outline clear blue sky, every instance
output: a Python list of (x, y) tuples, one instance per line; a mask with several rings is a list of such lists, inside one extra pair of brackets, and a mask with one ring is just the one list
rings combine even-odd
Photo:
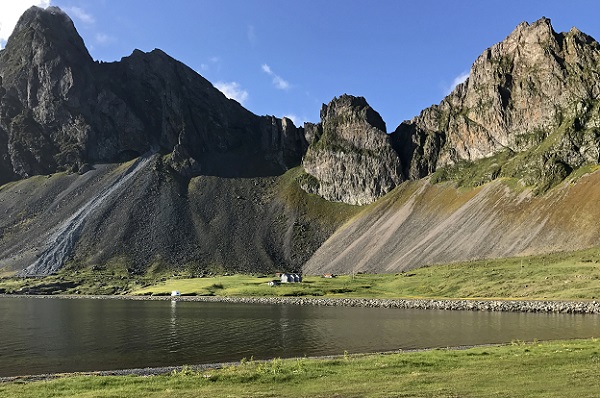
[(593, 0), (413, 0), (305, 0), (301, 1), (271, 0), (10, 0), (10, 3), (48, 4), (59, 6), (71, 16), (95, 60), (114, 61), (128, 55), (136, 48), (147, 52), (157, 47), (191, 67), (214, 84), (237, 96), (249, 110), (257, 114), (289, 115), (298, 121), (318, 121), (321, 104), (345, 93), (364, 97), (383, 116), (389, 131), (393, 131), (401, 121), (412, 118), (422, 109), (440, 101), (448, 93), (455, 79), (466, 73), (477, 56), (490, 46), (503, 39), (522, 21), (532, 22), (543, 16), (550, 18), (556, 31), (566, 31), (574, 26), (596, 38), (600, 38), (600, 2)]

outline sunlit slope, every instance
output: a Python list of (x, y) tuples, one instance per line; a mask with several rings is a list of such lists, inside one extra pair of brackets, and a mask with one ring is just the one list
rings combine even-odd
[(530, 190), (514, 189), (513, 180), (498, 180), (477, 188), (457, 188), (451, 183), (432, 184), (425, 180), (402, 185), (382, 199), (369, 207), (341, 228), (325, 242), (303, 268), (306, 274), (363, 272), (378, 273), (397, 272), (427, 265), (475, 259), (496, 258), (582, 249), (600, 245), (600, 172), (593, 172), (575, 180), (566, 181), (543, 195), (534, 195)]

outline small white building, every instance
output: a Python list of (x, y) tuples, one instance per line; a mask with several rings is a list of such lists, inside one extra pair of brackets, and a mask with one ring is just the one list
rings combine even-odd
[(171, 293), (171, 297), (177, 297), (181, 295), (180, 291), (177, 290), (173, 290)]
[(297, 274), (292, 274), (284, 273), (282, 274), (281, 275), (281, 283), (298, 283), (302, 282), (302, 279), (301, 275)]

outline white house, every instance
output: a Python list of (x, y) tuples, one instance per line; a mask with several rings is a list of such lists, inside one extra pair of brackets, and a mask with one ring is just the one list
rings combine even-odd
[(281, 274), (281, 283), (298, 283), (302, 282), (302, 278), (301, 275), (296, 274), (292, 274), (284, 273), (285, 274)]

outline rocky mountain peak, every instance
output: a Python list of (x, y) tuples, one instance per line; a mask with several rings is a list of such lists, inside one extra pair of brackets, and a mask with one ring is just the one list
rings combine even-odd
[[(320, 114), (321, 119), (325, 121), (337, 121), (338, 117), (345, 118), (345, 123), (365, 123), (385, 133), (386, 129), (385, 123), (379, 114), (369, 105), (364, 97), (344, 94), (338, 98), (334, 98), (328, 105), (323, 104)], [(357, 137), (348, 137), (352, 139)]]
[(484, 63), (488, 60), (504, 57), (510, 57), (512, 62), (507, 62), (505, 66), (522, 63), (532, 64), (536, 63), (545, 62), (545, 58), (549, 52), (555, 52), (560, 51), (562, 37), (554, 32), (550, 19), (544, 17), (530, 25), (526, 21), (517, 26), (513, 32), (502, 41), (493, 46), (482, 54), (474, 64)]
[(308, 193), (315, 193), (329, 200), (361, 205), (370, 203), (387, 193), (403, 180), (399, 158), (393, 149), (386, 133), (386, 127), (381, 117), (363, 98), (344, 94), (340, 98), (335, 98), (328, 104), (323, 106), (321, 112), (321, 121), (318, 126), (310, 125), (305, 126), (308, 140), (311, 144), (302, 163), (306, 171), (311, 177), (306, 180), (303, 187)]
[(506, 39), (495, 45), (503, 48), (506, 51), (512, 51), (516, 46), (525, 44), (548, 43), (554, 38), (555, 34), (550, 19), (543, 17), (531, 24), (525, 21), (521, 23), (508, 35)]
[(147, 53), (137, 50), (119, 62), (99, 63), (93, 61), (69, 17), (57, 7), (41, 8), (31, 7), (21, 18), (5, 49), (0, 54), (0, 183), (39, 174), (48, 174), (63, 170), (79, 171), (88, 168), (87, 163), (124, 162), (152, 150), (170, 155), (170, 168), (184, 175), (253, 176), (277, 175), (299, 164), (307, 146), (302, 129), (297, 128), (290, 122), (272, 121), (270, 117), (259, 117), (246, 110), (238, 103), (228, 99), (209, 82), (190, 68), (157, 49)]
[(544, 16), (530, 24), (526, 21), (521, 22), (511, 33), (509, 37), (516, 35), (523, 35), (528, 36), (532, 35), (539, 36), (550, 36), (554, 34), (554, 30), (552, 26), (551, 19)]
[(524, 184), (551, 186), (575, 168), (598, 159), (597, 127), (600, 117), (597, 112), (600, 95), (600, 47), (596, 41), (574, 29), (566, 33), (555, 33), (549, 19), (543, 18), (531, 24), (522, 23), (504, 40), (486, 50), (473, 64), (468, 80), (457, 88), (439, 104), (423, 110), (419, 116), (400, 125), (393, 134), (393, 142), (403, 161), (405, 175), (410, 178), (421, 178), (442, 167), (489, 157), (508, 151), (513, 154), (529, 151), (527, 155), (520, 156), (516, 164), (490, 172), (490, 178), (503, 175), (519, 177)]
[[(16, 51), (18, 47), (30, 47), (34, 49), (38, 58), (46, 52), (52, 50), (64, 55), (71, 55), (74, 57), (82, 57), (91, 61), (91, 57), (89, 54), (81, 37), (78, 33), (70, 17), (64, 12), (60, 8), (52, 6), (45, 9), (34, 6), (25, 11), (17, 23), (13, 32), (7, 43), (6, 47), (9, 51)], [(39, 63), (43, 59), (37, 59)]]
[(67, 29), (71, 31), (71, 33), (76, 33), (73, 23), (70, 17), (58, 7), (52, 6), (45, 8), (34, 6), (32, 6), (21, 15), (13, 31), (13, 35), (18, 33), (24, 29), (32, 28), (47, 31), (51, 29)]

